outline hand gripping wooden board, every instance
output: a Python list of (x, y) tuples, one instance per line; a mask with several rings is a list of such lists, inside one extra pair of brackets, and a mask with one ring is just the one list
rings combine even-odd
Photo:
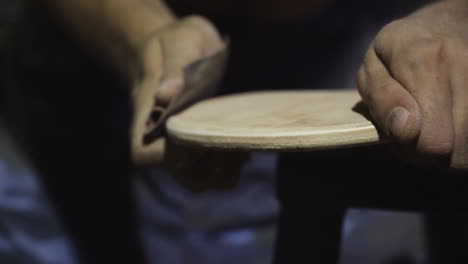
[(256, 151), (307, 151), (377, 144), (383, 142), (376, 128), (369, 119), (364, 106), (360, 101), (360, 96), (356, 90), (297, 90), (295, 91), (269, 91), (244, 93), (218, 97), (202, 101), (194, 105), (180, 113), (171, 117), (166, 124), (167, 134), (176, 142), (189, 145), (213, 149)]

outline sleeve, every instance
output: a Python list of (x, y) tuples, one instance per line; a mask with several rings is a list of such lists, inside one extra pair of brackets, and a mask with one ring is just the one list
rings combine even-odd
[(78, 264), (77, 256), (70, 237), (56, 211), (38, 177), (37, 173), (16, 146), (0, 122), (0, 263), (29, 263), (34, 264), (63, 263)]

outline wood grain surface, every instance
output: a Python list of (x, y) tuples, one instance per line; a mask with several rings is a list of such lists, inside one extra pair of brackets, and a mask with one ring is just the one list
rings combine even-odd
[(286, 91), (273, 91), (251, 92), (213, 98), (197, 103), (184, 111), (171, 117), (166, 124), (168, 136), (179, 143), (213, 149), (230, 149), (250, 151), (308, 151), (376, 144), (383, 142), (376, 128), (367, 117), (365, 106), (360, 103), (360, 96), (356, 90), (291, 90)]

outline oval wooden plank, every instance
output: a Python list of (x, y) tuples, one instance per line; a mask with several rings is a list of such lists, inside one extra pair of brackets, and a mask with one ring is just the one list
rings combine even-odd
[(198, 103), (169, 119), (166, 125), (168, 135), (174, 140), (180, 143), (215, 149), (233, 149), (251, 151), (308, 151), (364, 145), (376, 144), (382, 141), (376, 128), (358, 109), (363, 109), (360, 104), (360, 96), (356, 90), (297, 90), (295, 91), (268, 91), (243, 93), (209, 99)]

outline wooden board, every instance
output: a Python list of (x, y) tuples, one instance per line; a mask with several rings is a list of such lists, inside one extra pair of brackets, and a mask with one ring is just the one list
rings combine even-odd
[(304, 90), (302, 91), (272, 91), (243, 93), (209, 99), (196, 104), (169, 119), (166, 125), (168, 135), (177, 142), (206, 148), (219, 149), (231, 149), (251, 151), (307, 151), (375, 144), (382, 142), (378, 132), (374, 125), (365, 116), (365, 106), (360, 103), (360, 96), (356, 90)]

